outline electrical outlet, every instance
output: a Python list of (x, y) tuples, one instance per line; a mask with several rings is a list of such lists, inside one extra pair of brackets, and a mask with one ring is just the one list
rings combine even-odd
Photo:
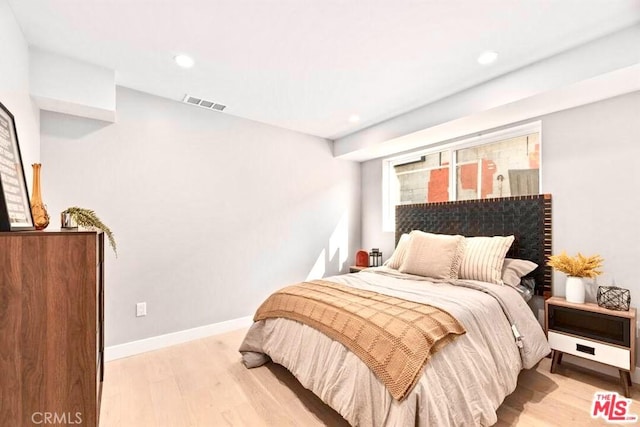
[(136, 303), (136, 317), (140, 317), (145, 316), (147, 315), (146, 306), (146, 302)]

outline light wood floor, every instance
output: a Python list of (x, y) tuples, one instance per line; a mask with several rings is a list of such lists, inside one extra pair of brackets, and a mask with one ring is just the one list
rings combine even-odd
[[(106, 363), (100, 426), (105, 427), (255, 426), (347, 426), (346, 421), (309, 391), (303, 388), (291, 374), (279, 365), (273, 364), (250, 370), (243, 367), (237, 350), (246, 330), (240, 330)], [(578, 426), (605, 425), (602, 421), (591, 420), (589, 413), (594, 392), (600, 390), (619, 391), (617, 379), (597, 374), (565, 363), (558, 368), (557, 374), (549, 374), (550, 358), (542, 360), (537, 368), (521, 373), (516, 391), (506, 399), (498, 411), (498, 426)], [(640, 415), (640, 392), (633, 386), (631, 412)]]

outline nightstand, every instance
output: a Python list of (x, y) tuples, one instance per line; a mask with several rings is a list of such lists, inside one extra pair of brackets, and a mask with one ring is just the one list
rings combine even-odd
[(361, 271), (364, 269), (368, 268), (370, 267), (362, 266), (350, 266), (349, 268), (349, 272), (352, 273), (356, 273)]
[(562, 359), (562, 355), (566, 353), (618, 368), (622, 386), (626, 397), (630, 397), (629, 388), (632, 384), (630, 374), (635, 368), (636, 309), (632, 308), (628, 311), (617, 311), (605, 309), (593, 303), (578, 304), (567, 302), (565, 298), (553, 297), (545, 301), (545, 328), (550, 346), (553, 351), (551, 370), (552, 374)]

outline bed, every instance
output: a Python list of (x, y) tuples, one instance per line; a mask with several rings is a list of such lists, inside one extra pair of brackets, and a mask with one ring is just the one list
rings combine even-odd
[[(249, 330), (240, 348), (245, 366), (255, 367), (271, 361), (287, 368), (300, 382), (355, 426), (452, 426), (491, 425), (497, 422), (496, 410), (507, 395), (515, 390), (519, 371), (533, 367), (550, 352), (544, 333), (528, 305), (512, 286), (472, 279), (430, 277), (408, 270), (409, 258), (416, 258), (415, 242), (422, 238), (421, 231), (438, 235), (489, 236), (512, 236), (506, 256), (535, 263), (538, 267), (526, 274), (535, 281), (534, 292), (540, 296), (551, 292), (551, 274), (544, 262), (551, 250), (551, 196), (541, 195), (470, 201), (398, 206), (396, 213), (396, 257), (406, 233), (415, 234), (408, 240), (412, 244), (399, 268), (389, 264), (352, 274), (323, 278), (333, 286), (387, 298), (434, 307), (452, 316), (464, 329), (464, 333), (457, 333), (442, 347), (432, 352), (405, 394), (397, 395), (359, 352), (348, 349), (344, 342), (302, 322), (283, 317), (272, 317), (256, 321)], [(457, 241), (464, 243), (466, 257), (470, 258), (469, 242), (481, 241), (456, 237)], [(457, 268), (460, 272), (465, 265), (463, 259)], [(307, 286), (320, 286), (319, 282)]]

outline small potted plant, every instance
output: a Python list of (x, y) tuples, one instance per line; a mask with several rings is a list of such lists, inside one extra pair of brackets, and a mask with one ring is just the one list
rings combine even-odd
[(584, 303), (585, 299), (585, 289), (584, 278), (594, 278), (603, 273), (602, 269), (603, 258), (599, 255), (585, 256), (579, 253), (575, 256), (570, 256), (564, 251), (559, 255), (554, 255), (550, 257), (547, 264), (556, 270), (566, 274), (567, 275), (566, 286), (566, 298), (567, 302), (578, 303)]
[(74, 206), (66, 209), (61, 213), (62, 221), (62, 228), (76, 228), (79, 226), (92, 230), (100, 230), (104, 232), (108, 239), (109, 243), (117, 257), (116, 241), (112, 232), (109, 227), (104, 224), (95, 213), (93, 210), (78, 207)]

